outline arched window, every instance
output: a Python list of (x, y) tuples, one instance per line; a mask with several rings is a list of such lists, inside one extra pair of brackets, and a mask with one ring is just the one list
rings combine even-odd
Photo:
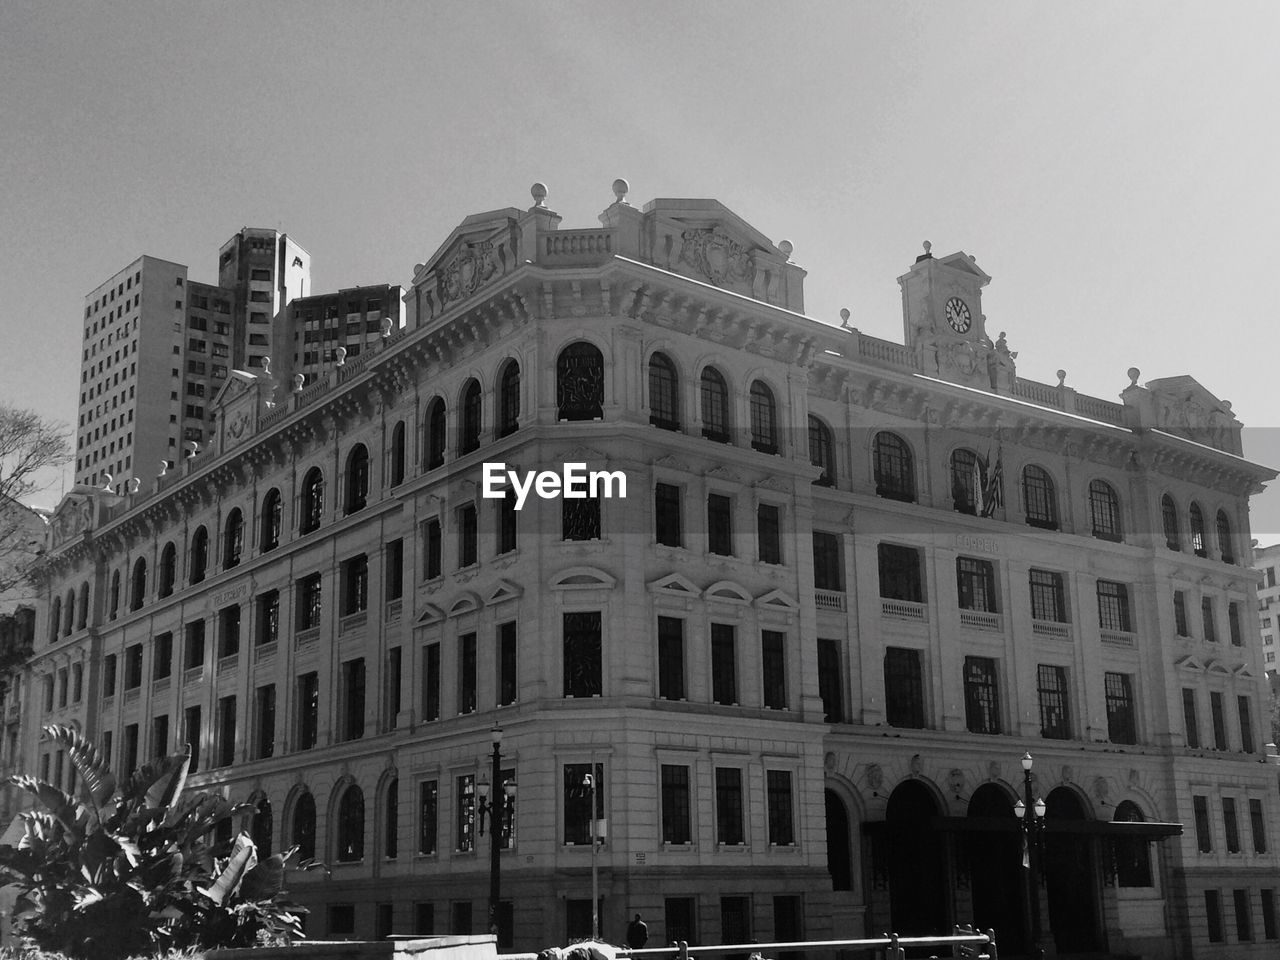
[(1180, 533), (1177, 507), (1171, 495), (1164, 494), (1161, 501), (1161, 508), (1163, 529), (1167, 547), (1172, 551), (1181, 551)]
[(398, 421), (393, 428), (391, 440), (390, 477), (390, 486), (395, 486), (403, 482), (405, 474), (405, 426), (403, 421)]
[(170, 596), (173, 592), (176, 580), (176, 546), (171, 542), (165, 545), (161, 553), (158, 574), (158, 596), (162, 598)]
[(1198, 503), (1192, 501), (1189, 512), (1189, 521), (1192, 545), (1195, 555), (1199, 557), (1207, 557), (1207, 549), (1203, 513)]
[(268, 552), (279, 546), (282, 529), (283, 509), (283, 501), (280, 491), (276, 488), (271, 488), (263, 498), (260, 525), (260, 552)]
[(349, 454), (346, 466), (346, 493), (344, 514), (349, 515), (359, 511), (367, 505), (369, 489), (369, 457), (367, 449), (364, 444), (356, 444)]
[(316, 836), (316, 808), (313, 796), (308, 792), (300, 795), (294, 805), (290, 838), (291, 845), (299, 846), (299, 858), (303, 861), (315, 858), (316, 852), (315, 842)]
[(900, 436), (889, 432), (881, 432), (876, 435), (874, 443), (874, 476), (877, 496), (905, 502), (915, 502), (916, 498), (913, 457), (910, 447)]
[(1026, 520), (1028, 525), (1044, 529), (1057, 530), (1059, 525), (1057, 513), (1055, 485), (1049, 473), (1041, 467), (1029, 464), (1023, 471), (1023, 491)]
[(194, 584), (202, 582), (206, 575), (207, 569), (209, 546), (209, 539), (207, 530), (202, 524), (196, 530), (192, 538), (190, 552), (190, 568), (189, 583)]
[[(109, 600), (109, 617), (113, 620), (118, 616), (121, 592), (121, 575), (119, 570), (115, 570), (112, 575)], [(55, 632), (57, 620), (54, 618)]]
[(750, 390), (750, 408), (752, 447), (758, 451), (773, 454), (778, 452), (776, 405), (773, 393), (768, 386), (758, 379), (752, 383)]
[(147, 570), (145, 558), (140, 557), (135, 561), (131, 579), (130, 610), (135, 611), (141, 608), (145, 599)]
[(243, 539), (244, 527), (242, 511), (237, 507), (230, 510), (224, 525), (223, 556), (223, 570), (229, 570), (240, 564), (243, 547)]
[(723, 376), (714, 367), (706, 367), (700, 376), (701, 412), (704, 438), (719, 442), (730, 442), (730, 430), (728, 388)]
[(578, 341), (562, 349), (557, 361), (557, 397), (558, 419), (573, 421), (600, 419), (603, 415), (604, 383), (604, 362), (600, 350), (590, 343)]
[(984, 499), (986, 493), (987, 479), (986, 465), (976, 453), (967, 449), (958, 449), (951, 456), (951, 488), (954, 507), (956, 511), (973, 515), (982, 514), (985, 506)]
[(251, 836), (256, 848), (256, 854), (260, 861), (271, 856), (274, 825), (272, 809), (270, 802), (266, 797), (261, 797), (258, 802), (251, 821)]
[(61, 597), (54, 597), (50, 609), (50, 621), (49, 642), (54, 643), (57, 641), (61, 627), (62, 611), (62, 601)]
[(87, 626), (89, 602), (89, 586), (87, 581), (81, 584), (80, 590), (77, 617), (77, 629), (83, 629)]
[(1112, 486), (1103, 480), (1098, 479), (1092, 481), (1089, 486), (1089, 499), (1092, 533), (1095, 538), (1119, 542), (1122, 538), (1122, 529), (1119, 497)]
[[(1113, 840), (1113, 848), (1117, 887), (1153, 887), (1149, 842), (1140, 836), (1122, 836)], [(1137, 805), (1131, 801), (1124, 800), (1115, 807), (1114, 822), (1140, 823), (1146, 820)]]
[(836, 475), (833, 438), (830, 430), (822, 420), (810, 414), (808, 421), (809, 452), (811, 464), (822, 469), (822, 474), (814, 483), (819, 485), (831, 487), (835, 486)]
[(509, 360), (504, 367), (499, 382), (499, 391), (497, 409), (496, 436), (500, 438), (508, 435), (518, 430), (520, 410), (520, 365), (514, 360)]
[(74, 631), (75, 613), (75, 592), (73, 588), (67, 591), (63, 607), (63, 632), (64, 636), (68, 636)]
[(308, 471), (303, 480), (302, 486), (300, 532), (304, 534), (317, 530), (321, 522), (324, 505), (324, 481), (323, 474), (319, 467), (314, 467)]
[(336, 859), (340, 862), (362, 861), (364, 852), (364, 806), (363, 793), (357, 785), (352, 784), (346, 788), (340, 799), (337, 810), (337, 842)]
[(475, 379), (470, 379), (463, 389), (459, 414), (459, 455), (467, 454), (479, 448), (482, 419), (482, 393), (480, 385)]
[(1216, 516), (1216, 529), (1218, 544), (1222, 561), (1228, 563), (1235, 563), (1232, 541), (1230, 521), (1225, 511), (1220, 509)]
[(398, 779), (392, 779), (387, 785), (384, 800), (383, 836), (384, 844), (384, 857), (389, 860), (395, 860), (398, 855), (399, 799), (398, 794)]
[(648, 396), (650, 412), (650, 423), (663, 429), (676, 431), (680, 429), (678, 382), (676, 371), (673, 362), (663, 353), (654, 353), (649, 360)]
[(444, 464), (447, 427), (446, 422), (446, 408), (442, 398), (434, 398), (427, 407), (425, 437), (426, 467), (429, 471)]

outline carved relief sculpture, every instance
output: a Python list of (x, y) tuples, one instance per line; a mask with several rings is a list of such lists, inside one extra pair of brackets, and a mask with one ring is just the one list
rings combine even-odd
[(681, 235), (682, 243), (679, 262), (688, 264), (714, 284), (720, 286), (746, 284), (749, 288), (755, 277), (754, 254), (718, 229), (712, 228), (684, 230)]

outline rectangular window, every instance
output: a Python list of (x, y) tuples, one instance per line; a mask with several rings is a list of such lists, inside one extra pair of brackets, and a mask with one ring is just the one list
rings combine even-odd
[(1066, 740), (1071, 738), (1069, 700), (1066, 667), (1040, 664), (1037, 670), (1037, 687), (1041, 728), (1041, 736), (1045, 738)]
[(476, 508), (474, 504), (466, 504), (458, 510), (459, 544), (459, 568), (465, 568), (477, 563), (478, 553), (478, 532)]
[(683, 941), (687, 943), (696, 943), (695, 906), (695, 897), (669, 897), (664, 899), (665, 942), (676, 943)]
[(368, 602), (368, 588), (369, 572), (367, 555), (362, 554), (342, 562), (341, 568), (341, 607), (343, 617), (367, 610)]
[(766, 775), (769, 841), (770, 845), (785, 846), (794, 845), (795, 841), (792, 798), (792, 777), (790, 771), (780, 770), (767, 770)]
[(1237, 853), (1241, 852), (1236, 806), (1234, 798), (1224, 797), (1222, 801), (1226, 847), (1228, 853)]
[(469, 633), (459, 636), (458, 679), (458, 714), (467, 714), (475, 712), (477, 708), (477, 646), (475, 633)]
[(1264, 938), (1270, 941), (1280, 939), (1280, 933), (1277, 928), (1275, 904), (1275, 889), (1264, 889), (1260, 891), (1261, 897)]
[(280, 592), (275, 589), (263, 592), (257, 599), (257, 641), (258, 645), (278, 642), (279, 634)]
[(297, 684), (298, 697), (297, 702), (297, 749), (304, 750), (314, 748), (318, 740), (319, 692), (318, 675), (315, 671), (298, 677)]
[(183, 739), (190, 753), (189, 773), (198, 772), (199, 766), (201, 735), (201, 707), (197, 706), (187, 707), (184, 713), (184, 722)]
[(232, 765), (235, 760), (236, 732), (236, 696), (219, 698), (218, 709), (218, 765), (223, 767)]
[(384, 717), (384, 729), (389, 730), (396, 729), (402, 706), (402, 648), (398, 646), (388, 649), (384, 682), (385, 695), (383, 703)]
[(1215, 749), (1223, 751), (1228, 750), (1224, 701), (1222, 692), (1210, 692), (1211, 714), (1214, 735)]
[(720, 900), (721, 908), (721, 943), (748, 943), (752, 939), (750, 919), (750, 898), (745, 896), (722, 896)]
[[(132, 775), (137, 768), (139, 753), (139, 725), (135, 723), (127, 725), (124, 730), (124, 745), (123, 768), (126, 775)], [(61, 762), (59, 762), (58, 775), (61, 779)], [(59, 760), (61, 760), (61, 751), (59, 751)]]
[(1175, 591), (1173, 595), (1174, 604), (1175, 630), (1178, 637), (1186, 637), (1190, 636), (1186, 606), (1185, 591)]
[(712, 623), (711, 628), (712, 678), (712, 695), (715, 703), (723, 705), (734, 705), (738, 703), (736, 680), (736, 628), (731, 624)]
[[(591, 787), (587, 783), (588, 774), (592, 774), (592, 765), (588, 763), (565, 763), (564, 768), (564, 841), (565, 845), (586, 844), (591, 843), (592, 825)], [(595, 819), (604, 819), (604, 791), (603, 764), (597, 762), (594, 769)]]
[(319, 628), (321, 623), (322, 605), (322, 585), (321, 574), (317, 573), (303, 577), (297, 584), (297, 598), (296, 629), (300, 631)]
[(1253, 937), (1249, 890), (1236, 888), (1233, 892), (1237, 939), (1241, 943), (1253, 941)]
[(563, 688), (565, 697), (584, 698), (602, 695), (602, 637), (601, 616), (600, 612), (576, 612), (563, 614)]
[(1228, 612), (1229, 634), (1231, 644), (1235, 646), (1243, 646), (1243, 638), (1240, 624), (1239, 605), (1233, 601), (1228, 604)]
[(840, 538), (836, 534), (814, 531), (813, 536), (814, 581), (815, 589), (843, 592), (844, 588), (841, 559)]
[(419, 806), (418, 853), (422, 855), (434, 855), (437, 851), (438, 821), (437, 796), (437, 780), (430, 780), (419, 783)]
[(403, 577), (404, 573), (403, 550), (403, 539), (395, 539), (386, 544), (384, 556), (386, 582), (385, 587), (385, 598), (388, 602), (402, 598), (403, 592)]
[[(125, 690), (135, 689), (141, 686), (143, 678), (143, 665), (144, 653), (142, 644), (135, 644), (126, 650), (125, 673)], [(60, 675), (60, 705), (65, 706), (67, 698), (67, 686), (68, 680), (66, 672), (62, 671)]]
[(1210, 943), (1219, 943), (1223, 941), (1223, 937), (1220, 890), (1207, 890), (1204, 892), (1206, 915), (1207, 935)]
[(1241, 737), (1241, 751), (1247, 753), (1253, 753), (1255, 747), (1252, 728), (1251, 698), (1247, 696), (1237, 696), (1238, 715)]
[(967, 730), (974, 733), (991, 734), (1001, 734), (1000, 712), (995, 660), (991, 658), (966, 656), (964, 663), (964, 682)]
[(658, 621), (658, 694), (660, 698), (670, 700), (685, 700), (684, 641), (684, 621), (677, 618), (659, 616)]
[[(103, 697), (108, 698), (114, 696), (116, 689), (117, 657), (114, 653), (104, 657), (103, 666)], [(52, 678), (50, 678), (47, 700), (47, 709), (52, 709), (53, 703), (53, 691)]]
[(517, 547), (517, 519), (518, 515), (515, 509), (515, 495), (512, 490), (506, 489), (497, 504), (498, 536), (497, 554), (501, 555), (515, 551)]
[(154, 758), (159, 759), (168, 755), (169, 747), (169, 715), (161, 715), (152, 719), (152, 754)]
[(240, 606), (237, 604), (224, 609), (219, 612), (219, 658), (238, 656), (240, 643), (240, 625), (241, 615)]
[(1253, 846), (1255, 853), (1263, 854), (1267, 852), (1267, 847), (1263, 801), (1257, 798), (1250, 798), (1249, 803), (1249, 808)]
[(265, 759), (273, 756), (275, 743), (275, 684), (258, 687), (255, 693), (255, 717), (256, 731), (254, 755), (255, 759)]
[(989, 561), (966, 557), (958, 557), (956, 562), (958, 598), (961, 609), (992, 613), (998, 612), (994, 569), (994, 565)]
[(424, 525), (424, 563), (425, 579), (429, 580), (440, 577), (442, 573), (442, 536), (439, 518), (433, 518), (426, 521)]
[(884, 668), (886, 719), (890, 726), (919, 729), (925, 726), (921, 661), (919, 650), (890, 647), (885, 650)]
[(601, 518), (600, 499), (596, 497), (562, 499), (562, 539), (568, 541), (585, 541), (601, 539)]
[(914, 548), (894, 544), (880, 543), (878, 547), (878, 564), (880, 597), (918, 603), (924, 602), (919, 555), (919, 551)]
[(468, 852), (474, 849), (475, 841), (475, 775), (468, 774), (456, 777), (455, 850), (459, 852)]
[(441, 683), (440, 643), (434, 643), (425, 647), (424, 654), (423, 712), (424, 720), (431, 721), (440, 719), (441, 713), (440, 693)]
[(501, 707), (517, 701), (517, 622), (511, 621), (498, 626), (498, 702)]
[(843, 673), (840, 661), (839, 640), (818, 638), (817, 643), (819, 692), (824, 714), (824, 722), (836, 723), (845, 721), (843, 710)]
[(782, 564), (780, 520), (780, 509), (774, 504), (759, 504), (757, 510), (757, 528), (759, 552), (759, 560), (764, 563), (775, 564)]
[(733, 556), (732, 535), (732, 501), (730, 497), (717, 494), (709, 494), (707, 503), (708, 553), (726, 556)]
[(1127, 744), (1136, 744), (1136, 728), (1131, 676), (1127, 674), (1108, 672), (1104, 674), (1104, 688), (1107, 714), (1109, 739), (1114, 743)]
[(742, 845), (745, 841), (743, 808), (742, 770), (732, 767), (715, 768), (717, 843), (725, 845)]
[(1201, 747), (1195, 690), (1191, 688), (1182, 688), (1182, 694), (1184, 721), (1187, 747), (1196, 748)]
[(691, 842), (690, 810), (690, 779), (688, 766), (662, 764), (661, 769), (661, 808), (662, 840), (664, 844), (687, 844)]
[(342, 664), (343, 696), (343, 740), (349, 741), (362, 738), (364, 733), (365, 719), (365, 664), (363, 658), (357, 658)]
[(1211, 830), (1208, 809), (1208, 797), (1196, 794), (1193, 798), (1194, 819), (1197, 842), (1197, 849), (1201, 852), (1211, 852), (1213, 848)]
[(1100, 628), (1103, 630), (1132, 633), (1130, 617), (1127, 585), (1100, 579), (1097, 583), (1097, 594)]
[(785, 634), (780, 632), (764, 630), (761, 634), (763, 689), (763, 703), (766, 708), (787, 709), (787, 690), (785, 660)]
[(1209, 642), (1217, 642), (1218, 639), (1216, 631), (1216, 619), (1214, 614), (1213, 601), (1209, 596), (1202, 598), (1202, 619), (1204, 634), (1204, 639)]
[(655, 507), (655, 539), (658, 544), (675, 547), (681, 546), (681, 488), (672, 484), (657, 483), (655, 487), (654, 503)]

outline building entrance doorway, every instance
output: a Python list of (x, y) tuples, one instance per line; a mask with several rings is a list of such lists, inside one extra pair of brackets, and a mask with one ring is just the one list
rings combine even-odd
[(950, 933), (951, 929), (945, 838), (934, 826), (940, 811), (932, 793), (918, 781), (906, 781), (898, 786), (890, 796), (886, 810), (891, 923), (894, 931), (904, 936)]
[(1044, 869), (1050, 925), (1058, 953), (1081, 953), (1104, 949), (1099, 923), (1097, 844), (1095, 838), (1083, 833), (1061, 833), (1052, 831), (1052, 824), (1063, 821), (1084, 821), (1088, 819), (1082, 803), (1073, 791), (1065, 787), (1057, 787), (1046, 797), (1046, 825), (1051, 828), (1044, 835)]
[(961, 922), (973, 922), (979, 930), (996, 930), (1001, 951), (1018, 954), (1026, 951), (1026, 872), (1022, 866), (1021, 838), (1010, 795), (1003, 787), (989, 783), (976, 788), (970, 800), (967, 811), (968, 817), (1007, 822), (1009, 831), (966, 832), (964, 839), (972, 900), (972, 918), (960, 917)]
[(838, 795), (832, 790), (825, 790), (825, 802), (827, 837), (827, 857), (828, 869), (834, 891), (849, 891), (853, 889), (850, 827), (848, 814), (844, 804)]

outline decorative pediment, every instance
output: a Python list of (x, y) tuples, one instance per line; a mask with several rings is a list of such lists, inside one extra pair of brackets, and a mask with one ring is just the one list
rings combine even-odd
[(1137, 368), (1129, 370), (1132, 383), (1121, 393), (1126, 407), (1139, 426), (1157, 429), (1203, 445), (1237, 454), (1241, 454), (1240, 439), (1241, 424), (1234, 414), (1230, 403), (1218, 398), (1189, 375), (1161, 378), (1148, 381), (1140, 388), (1137, 384)]
[(653, 461), (654, 467), (667, 469), (684, 472), (688, 472), (689, 468), (687, 463), (670, 455), (665, 455)]
[(98, 502), (102, 496), (110, 496), (115, 499), (113, 495), (89, 486), (78, 484), (64, 497), (55, 510), (49, 524), (50, 534), (54, 548), (63, 544), (96, 527)]
[(651, 582), (647, 586), (650, 591), (656, 593), (664, 593), (689, 598), (695, 598), (701, 595), (701, 590), (689, 579), (678, 573), (673, 573)]
[(612, 589), (617, 583), (616, 578), (599, 568), (588, 566), (574, 566), (561, 571), (553, 575), (549, 581), (549, 587), (554, 590), (593, 589)]
[(937, 259), (938, 263), (945, 266), (978, 279), (980, 285), (984, 286), (990, 282), (991, 277), (978, 267), (973, 257), (961, 251)]
[(468, 216), (450, 235), (427, 262), (416, 267), (413, 284), (421, 293), (427, 316), (418, 318), (418, 324), (438, 315), (455, 303), (468, 299), (521, 264), (519, 220), (521, 212), (513, 207)]
[(704, 477), (710, 479), (720, 480), (733, 483), (739, 483), (743, 480), (740, 475), (728, 469), (721, 464), (717, 464), (704, 472)]
[(485, 605), (493, 605), (519, 598), (523, 593), (523, 588), (519, 585), (503, 579), (490, 591), (485, 601)]
[(579, 445), (563, 453), (562, 462), (577, 462), (594, 463), (608, 461), (608, 455), (597, 449), (590, 447)]
[(415, 626), (428, 626), (442, 622), (446, 617), (445, 612), (437, 605), (430, 603), (423, 603), (423, 611), (415, 622)]
[(799, 604), (794, 598), (780, 590), (774, 589), (762, 595), (754, 600), (754, 605), (758, 608), (793, 611), (799, 609)]
[(1186, 655), (1176, 659), (1174, 662), (1175, 666), (1181, 669), (1189, 671), (1202, 672), (1205, 670), (1205, 666), (1198, 658), (1193, 655)]
[(1212, 659), (1206, 662), (1206, 673), (1228, 676), (1231, 674), (1231, 670), (1225, 665), (1216, 659)]
[(749, 591), (737, 583), (727, 580), (723, 580), (712, 584), (702, 593), (705, 600), (718, 601), (741, 605), (750, 605), (753, 599)]
[(212, 400), (211, 405), (217, 426), (216, 436), (219, 453), (224, 453), (251, 438), (256, 431), (259, 416), (265, 412), (270, 400), (272, 389), (268, 371), (260, 375), (242, 370), (232, 370), (227, 379)]
[(786, 492), (790, 489), (790, 485), (787, 481), (776, 475), (771, 475), (756, 483), (756, 488), (771, 490), (778, 492)]
[(1238, 664), (1233, 671), (1234, 675), (1240, 678), (1251, 679), (1255, 676), (1247, 664)]
[(448, 607), (448, 614), (451, 618), (478, 610), (482, 605), (479, 596), (471, 591), (465, 591)]

